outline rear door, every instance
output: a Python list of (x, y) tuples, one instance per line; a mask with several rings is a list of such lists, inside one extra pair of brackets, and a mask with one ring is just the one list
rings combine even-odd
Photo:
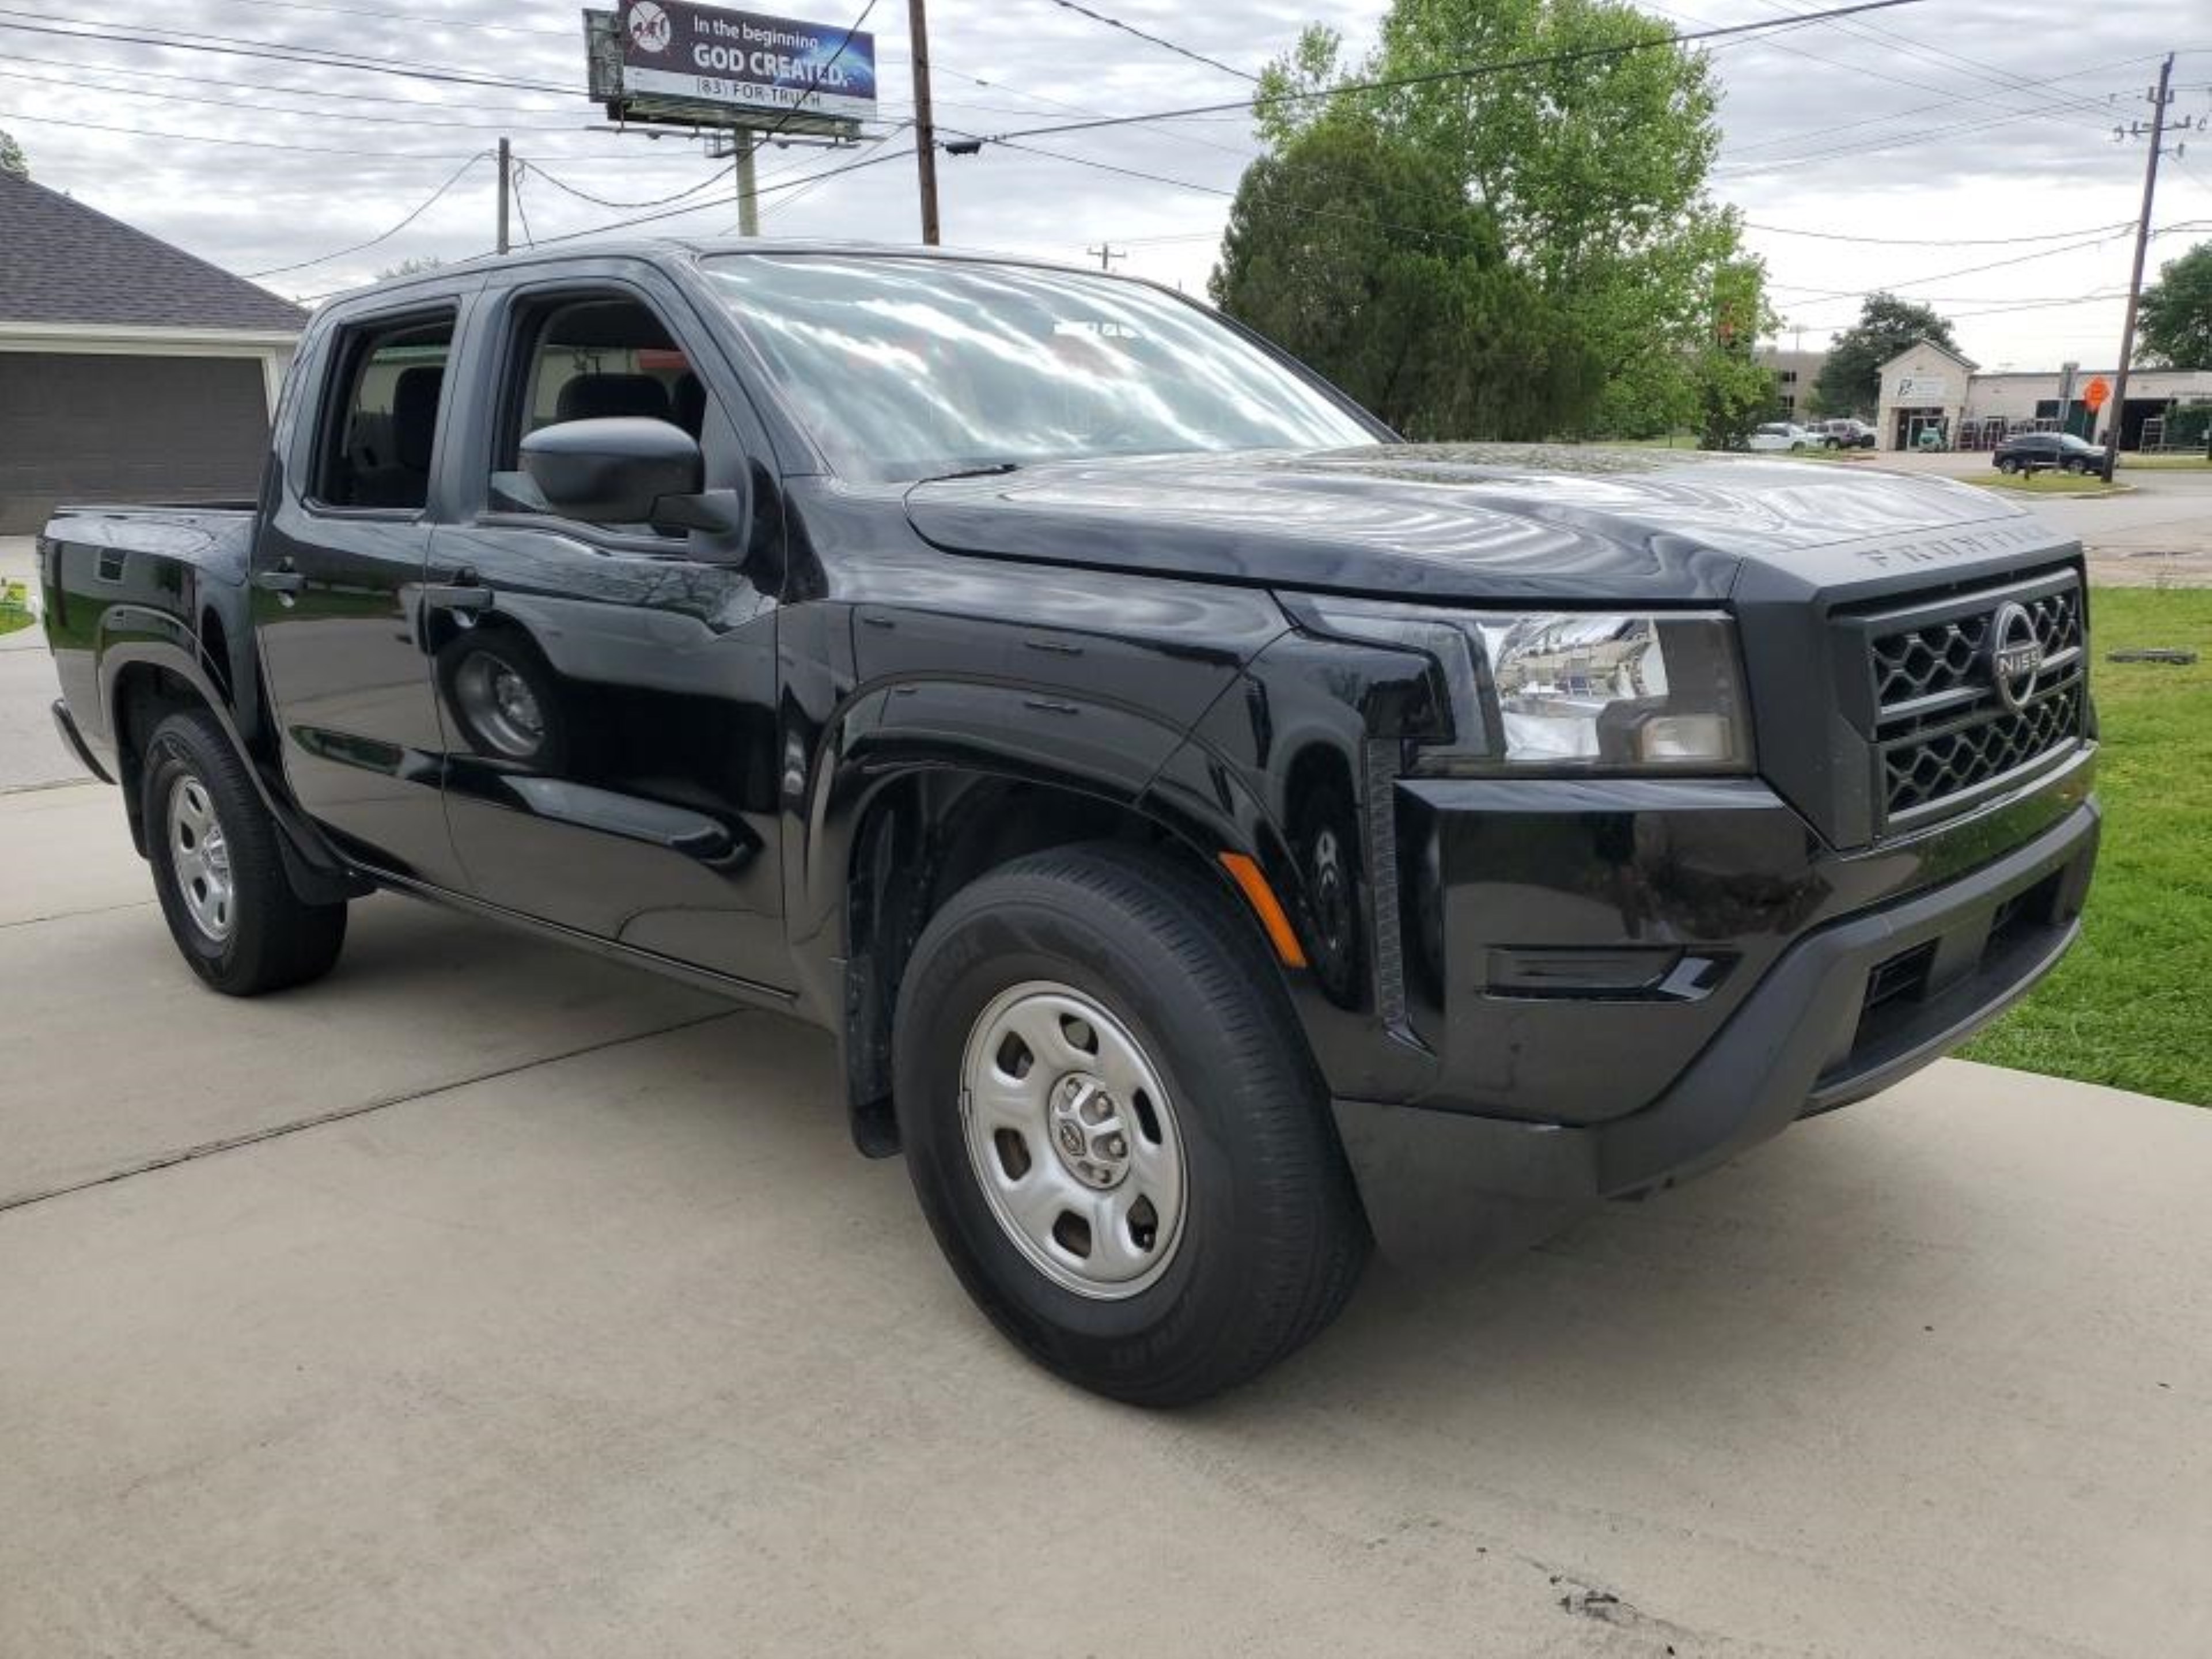
[(706, 548), (700, 538), (568, 520), (536, 505), (517, 469), (519, 441), (529, 430), (565, 420), (626, 415), (670, 421), (700, 438), (708, 489), (738, 483), (766, 446), (709, 387), (719, 379), (711, 344), (675, 289), (648, 266), (606, 264), (604, 277), (527, 284), (487, 295), (466, 374), (484, 390), (479, 419), (463, 437), (470, 500), (434, 540), (428, 633), (447, 739), (447, 804), (456, 846), (476, 896), (521, 914), (773, 988), (792, 983), (782, 926), (775, 654), (780, 525), (772, 513), (756, 514), (752, 550)]
[(438, 501), (432, 464), (454, 398), (448, 368), (464, 307), (458, 295), (348, 317), (301, 368), (313, 378), (314, 406), (303, 409), (264, 501), (264, 516), (253, 555), (253, 615), (264, 673), (271, 697), (286, 776), (298, 800), (351, 855), (376, 868), (444, 887), (461, 881), (442, 809), (439, 776), (443, 739), (418, 627), (420, 594)]

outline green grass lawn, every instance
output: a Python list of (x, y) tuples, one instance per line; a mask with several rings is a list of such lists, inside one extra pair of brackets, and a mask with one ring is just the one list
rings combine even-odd
[(2041, 496), (2070, 495), (2092, 497), (2127, 493), (2128, 486), (2120, 479), (2109, 485), (2095, 475), (2076, 475), (2051, 471), (2008, 476), (1993, 471), (1990, 475), (1965, 480), (1985, 488)]
[[(2098, 869), (2080, 942), (2063, 963), (2029, 999), (1962, 1051), (1966, 1058), (2212, 1105), (2212, 590), (2099, 588), (2092, 592), (2093, 687), (2102, 725), (2098, 787), (2106, 814)], [(2189, 666), (2108, 664), (2102, 653), (2119, 647), (2192, 647), (2200, 659)]]
[(2212, 471), (2212, 459), (2202, 456), (2183, 455), (2161, 455), (2149, 456), (2129, 454), (2120, 461), (2121, 470), (2147, 469), (2156, 470)]
[(28, 611), (11, 609), (0, 609), (0, 635), (5, 635), (32, 625), (33, 619)]

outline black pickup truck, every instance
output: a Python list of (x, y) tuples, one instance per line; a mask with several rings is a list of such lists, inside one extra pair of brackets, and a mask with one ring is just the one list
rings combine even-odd
[(1027, 1353), (1091, 1389), (1149, 1404), (1192, 1400), (1255, 1374), (1325, 1326), (1404, 1216), (1536, 1165), (1587, 1194), (1645, 1193), (1919, 1067), (2021, 995), (2072, 940), (2098, 839), (2081, 552), (2000, 498), (1949, 482), (1725, 456), (1408, 446), (1264, 341), (1154, 285), (1013, 260), (796, 244), (649, 243), (487, 260), (386, 283), (319, 311), (280, 401), (260, 500), (225, 507), (67, 509), (40, 543), (63, 736), (122, 799), (185, 960), (220, 992), (275, 992), (333, 968), (352, 899), (388, 889), (520, 925), (830, 1029), (859, 1149), (903, 1155), (937, 1240), (974, 1298)]

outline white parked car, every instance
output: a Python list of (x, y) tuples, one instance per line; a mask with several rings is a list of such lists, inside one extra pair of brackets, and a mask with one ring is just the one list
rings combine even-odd
[(1753, 452), (1798, 452), (1829, 447), (1829, 440), (1826, 434), (1790, 422), (1768, 422), (1758, 426), (1747, 440), (1747, 447)]

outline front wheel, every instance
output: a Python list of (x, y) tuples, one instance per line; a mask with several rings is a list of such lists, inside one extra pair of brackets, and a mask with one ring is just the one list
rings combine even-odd
[(1996, 465), (2001, 473), (2008, 477), (2017, 475), (2021, 470), (2021, 464), (2015, 459), (2009, 458), (1998, 459)]
[(213, 989), (245, 997), (305, 983), (325, 975), (335, 963), (345, 938), (346, 903), (309, 904), (296, 896), (284, 872), (276, 839), (279, 832), (224, 732), (208, 714), (197, 710), (173, 714), (161, 722), (149, 740), (141, 781), (143, 822), (157, 895), (173, 938), (187, 963)]
[(1367, 1226), (1328, 1112), (1328, 1097), (1273, 965), (1218, 887), (1158, 853), (1103, 845), (1049, 851), (1018, 860), (964, 888), (933, 918), (916, 946), (902, 985), (894, 1031), (896, 1110), (911, 1178), (939, 1246), (975, 1303), (1026, 1354), (1079, 1385), (1133, 1403), (1167, 1407), (1201, 1399), (1255, 1376), (1322, 1330), (1348, 1299), (1370, 1247)]

